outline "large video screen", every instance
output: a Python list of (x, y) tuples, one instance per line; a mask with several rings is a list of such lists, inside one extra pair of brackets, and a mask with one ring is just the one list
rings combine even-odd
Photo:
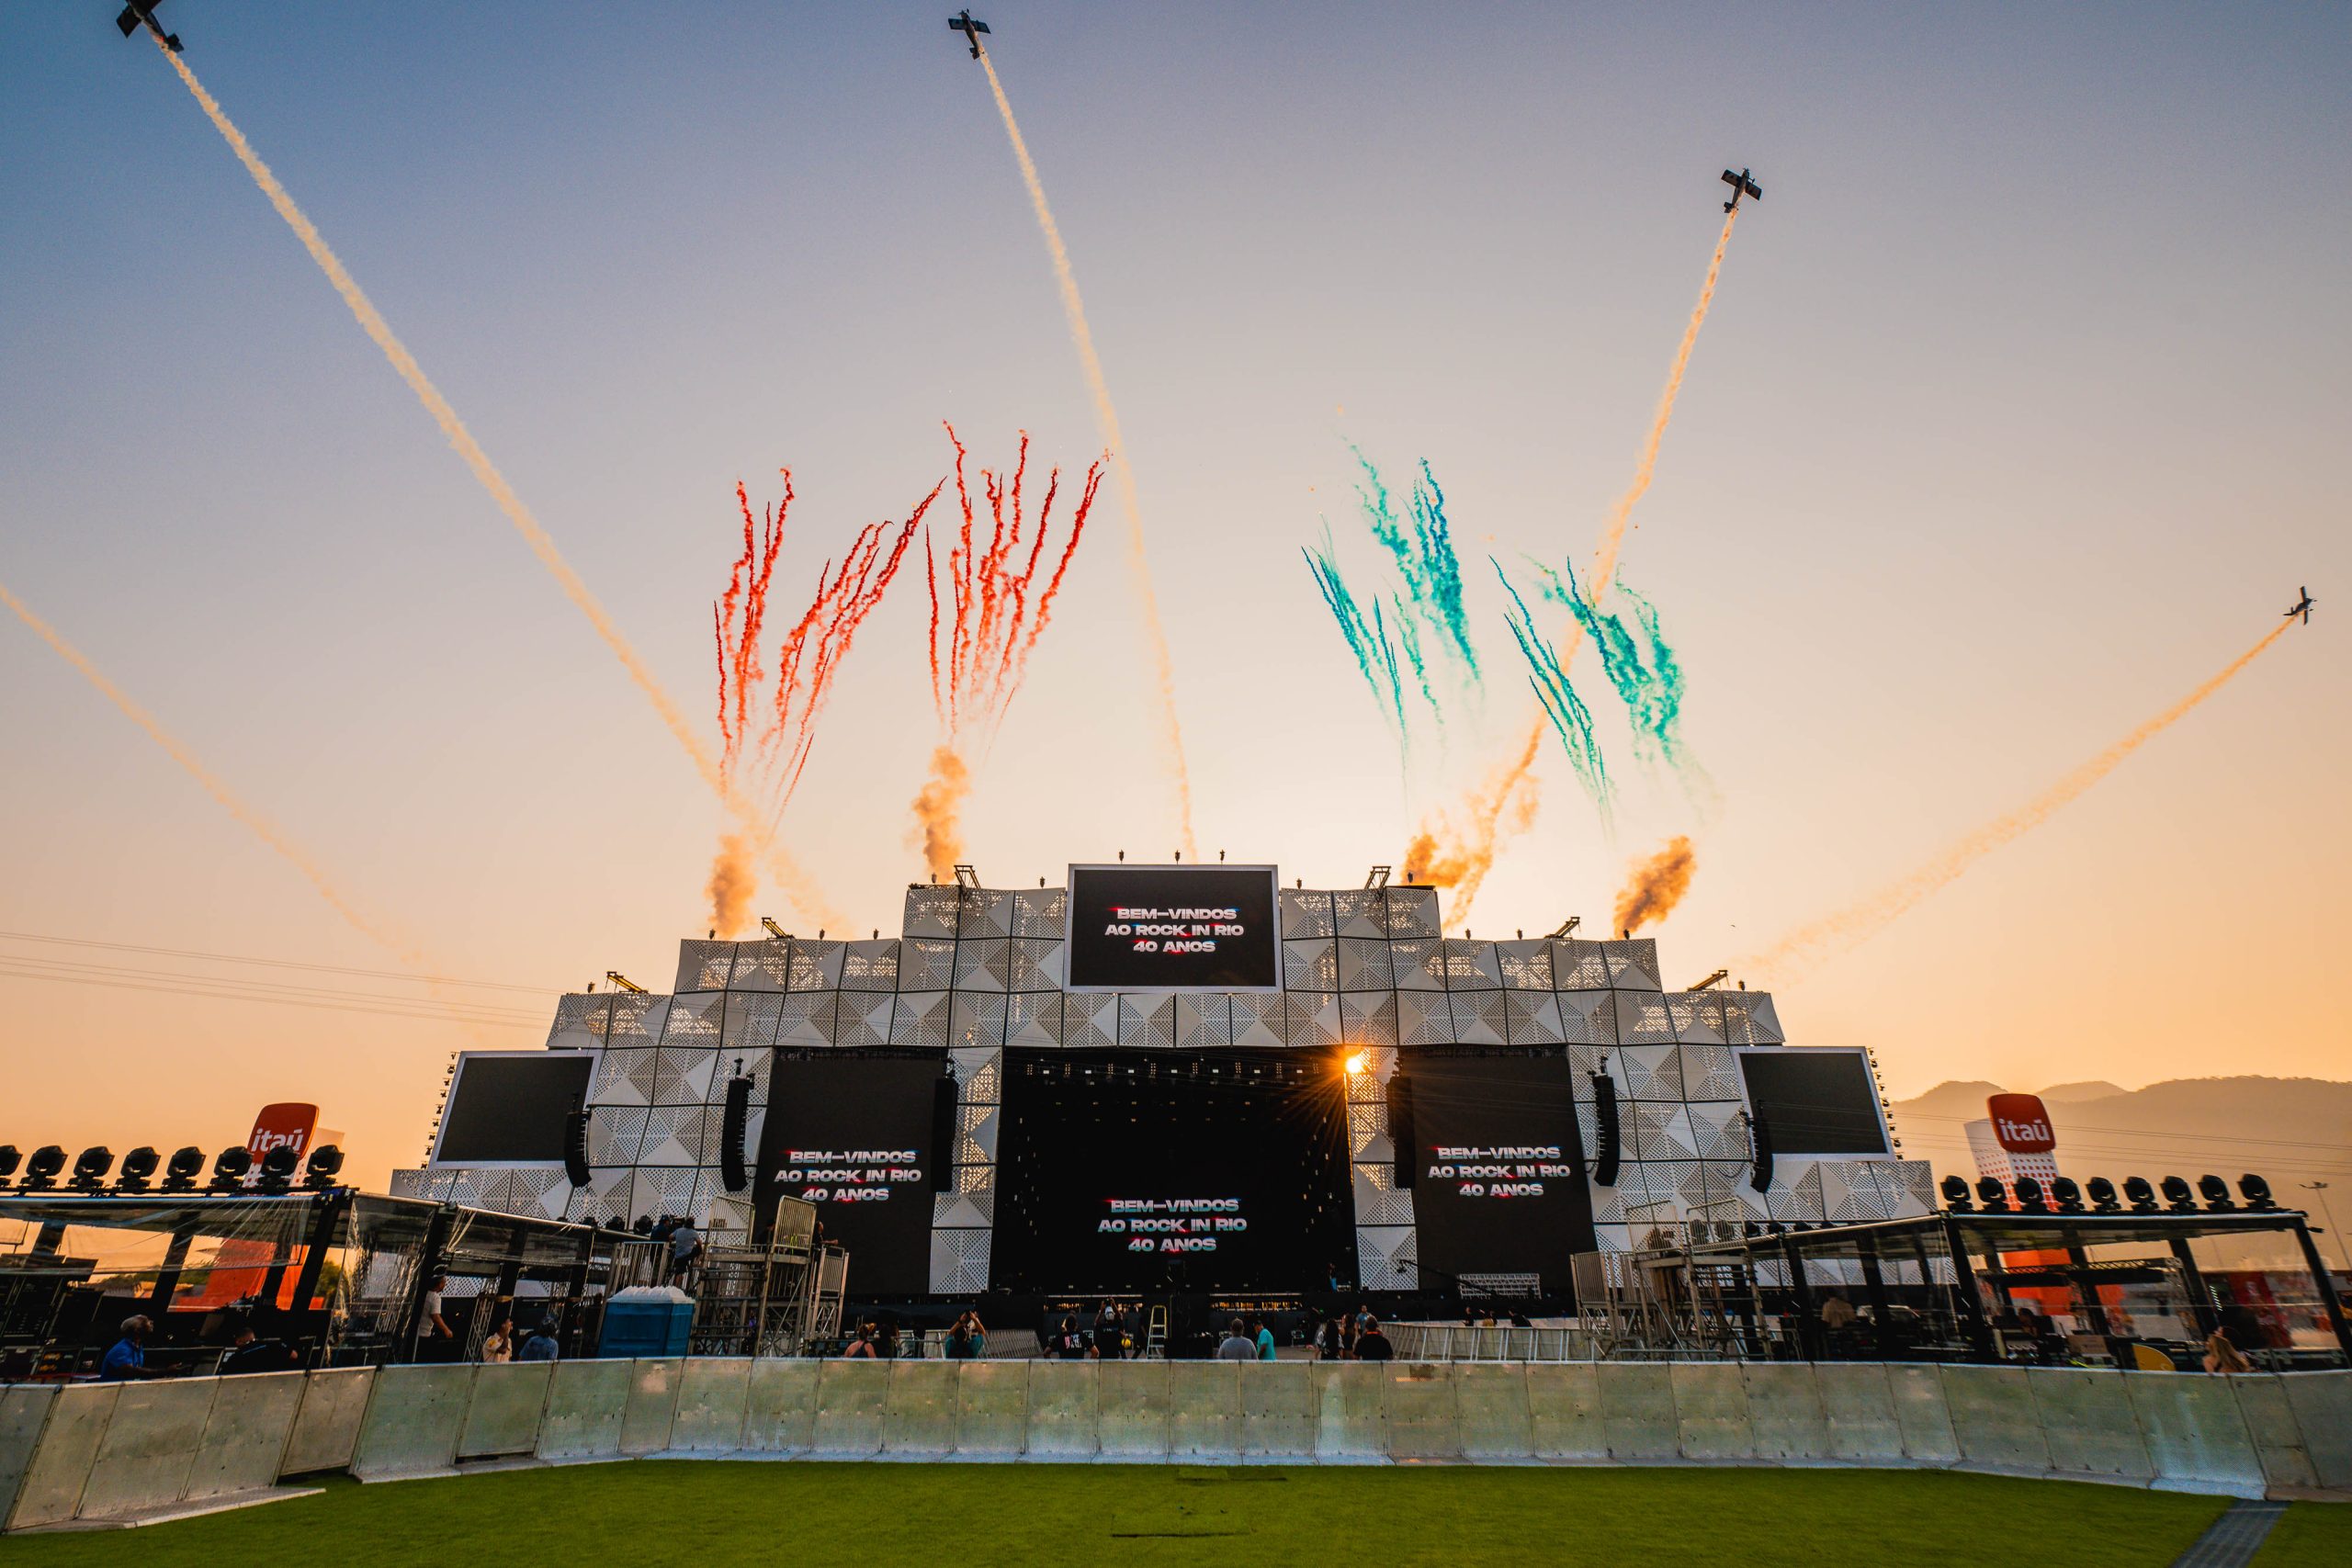
[(434, 1159), (447, 1164), (559, 1162), (564, 1157), (565, 1117), (585, 1101), (593, 1058), (584, 1053), (530, 1052), (463, 1054), (444, 1110)]
[(1067, 987), (1073, 991), (1272, 990), (1281, 987), (1275, 866), (1073, 865), (1069, 870)]
[(1568, 1292), (1571, 1255), (1597, 1247), (1576, 1113), (1573, 1068), (1564, 1055), (1457, 1047), (1400, 1052), (1399, 1068), (1410, 1081), (1418, 1253), (1423, 1287), (1452, 1288), (1465, 1275), (1536, 1274), (1546, 1292)]
[(991, 1284), (1018, 1292), (1253, 1290), (1292, 1292), (1326, 1289), (1330, 1278), (1355, 1279), (1353, 1213), (1342, 1084), (1336, 1055), (1320, 1051), (1100, 1052), (1014, 1049), (1006, 1054)]
[(1858, 1049), (1770, 1047), (1740, 1050), (1738, 1056), (1751, 1112), (1762, 1125), (1774, 1155), (1884, 1155), (1891, 1152), (1873, 1080), (1863, 1052)]
[(754, 1186), (759, 1224), (764, 1231), (779, 1193), (813, 1201), (826, 1237), (849, 1248), (849, 1290), (859, 1297), (923, 1294), (929, 1291), (933, 1163), (952, 1154), (933, 1147), (934, 1088), (946, 1068), (944, 1051), (778, 1050), (773, 1066)]

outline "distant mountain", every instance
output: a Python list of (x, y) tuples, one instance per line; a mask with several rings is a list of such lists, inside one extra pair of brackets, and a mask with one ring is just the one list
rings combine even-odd
[(2128, 1092), (2119, 1086), (2104, 1080), (2089, 1080), (2084, 1082), (2057, 1085), (2034, 1091), (2048, 1104), (2081, 1101), (2123, 1095)]
[[(2325, 1224), (2317, 1193), (2301, 1190), (2301, 1183), (2325, 1182), (2338, 1218), (2352, 1228), (2352, 1082), (2241, 1076), (2164, 1081), (2129, 1091), (2104, 1082), (2067, 1084), (2041, 1091), (2052, 1121), (2060, 1171), (2076, 1178), (2182, 1175), (2193, 1179), (2210, 1172), (2232, 1180), (2250, 1170), (2268, 1179), (2281, 1203), (2311, 1211), (2316, 1224)], [(1962, 1124), (1985, 1115), (1984, 1099), (2001, 1087), (1982, 1080), (1947, 1082), (1889, 1108), (1908, 1156), (1930, 1159), (1941, 1174), (1976, 1175)], [(2323, 1248), (2331, 1259), (2348, 1250), (2331, 1239)]]

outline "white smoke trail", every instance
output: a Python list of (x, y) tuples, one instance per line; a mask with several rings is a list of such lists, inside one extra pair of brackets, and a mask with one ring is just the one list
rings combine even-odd
[(1735, 962), (1734, 968), (1783, 982), (1860, 943), (1966, 871), (1976, 861), (2036, 827), (2101, 780), (2129, 756), (2206, 700), (2281, 637), (2291, 623), (2280, 625), (2196, 689), (2021, 807), (1974, 830), (1912, 874), (1858, 904), (1803, 928), (1763, 953)]
[(1188, 770), (1175, 703), (1172, 662), (1158, 606), (1148, 558), (1137, 488), (1117, 415), (1095, 347), (1069, 257), (1043, 188), (1041, 179), (986, 49), (979, 55), (1050, 254), (1068, 322), (1093, 400), (1101, 435), (1110, 452), (1127, 529), (1129, 574), (1141, 608), (1141, 626), (1154, 665), (1160, 719), (1159, 743), (1178, 801), (1181, 840), (1185, 852), (1197, 860)]
[(361, 326), (414, 394), (487, 492), (616, 658), (729, 812), (767, 848), (773, 869), (790, 897), (811, 918), (846, 926), (846, 920), (832, 911), (812, 880), (766, 832), (756, 809), (727, 786), (715, 758), (666, 691), (468, 429), (275, 175), (182, 59), (158, 41), (158, 47), (266, 198), (310, 254)]
[(318, 863), (259, 810), (243, 801), (157, 719), (95, 666), (90, 660), (1, 582), (0, 601), (175, 761), (219, 806), (300, 873), (331, 908), (355, 930), (426, 981), (453, 1013), (453, 1021), (468, 1022), (487, 1043), (498, 1043), (477, 1024), (455, 1012), (469, 1000), (435, 983), (434, 967), (424, 955), (360, 911), (327, 875)]

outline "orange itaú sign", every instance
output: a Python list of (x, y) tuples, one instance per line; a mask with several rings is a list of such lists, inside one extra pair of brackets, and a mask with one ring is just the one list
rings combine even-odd
[(2052, 1123), (2043, 1103), (2035, 1094), (2002, 1093), (1988, 1097), (1987, 1110), (1995, 1136), (2001, 1148), (2011, 1154), (2046, 1154), (2054, 1150), (2055, 1139)]

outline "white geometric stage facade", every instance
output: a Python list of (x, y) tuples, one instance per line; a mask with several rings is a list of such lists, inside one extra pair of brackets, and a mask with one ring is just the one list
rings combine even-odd
[(1281, 991), (1076, 994), (1061, 988), (1068, 892), (914, 886), (906, 894), (902, 935), (873, 941), (683, 942), (674, 994), (594, 993), (562, 997), (545, 1048), (589, 1054), (589, 1185), (574, 1190), (560, 1166), (428, 1165), (393, 1173), (391, 1191), (514, 1213), (582, 1219), (689, 1213), (711, 1234), (749, 1232), (752, 1193), (726, 1191), (718, 1158), (725, 1089), (738, 1057), (753, 1084), (748, 1146), (756, 1150), (775, 1048), (944, 1047), (961, 1088), (951, 1190), (933, 1194), (931, 1289), (943, 1295), (987, 1290), (995, 1207), (999, 1099), (1004, 1048), (1364, 1047), (1374, 1070), (1352, 1077), (1349, 1118), (1361, 1285), (1375, 1290), (1419, 1287), (1412, 1192), (1394, 1188), (1384, 1090), (1400, 1046), (1504, 1045), (1566, 1054), (1571, 1062), (1589, 1178), (1597, 1129), (1589, 1074), (1605, 1070), (1618, 1097), (1622, 1162), (1614, 1184), (1589, 1188), (1599, 1246), (1625, 1251), (1664, 1222), (1841, 1222), (1919, 1215), (1932, 1208), (1929, 1166), (1893, 1157), (1780, 1156), (1767, 1191), (1755, 1192), (1738, 1048), (1786, 1043), (1770, 995), (1753, 990), (1664, 991), (1654, 941), (1443, 939), (1434, 887), (1280, 890)]

